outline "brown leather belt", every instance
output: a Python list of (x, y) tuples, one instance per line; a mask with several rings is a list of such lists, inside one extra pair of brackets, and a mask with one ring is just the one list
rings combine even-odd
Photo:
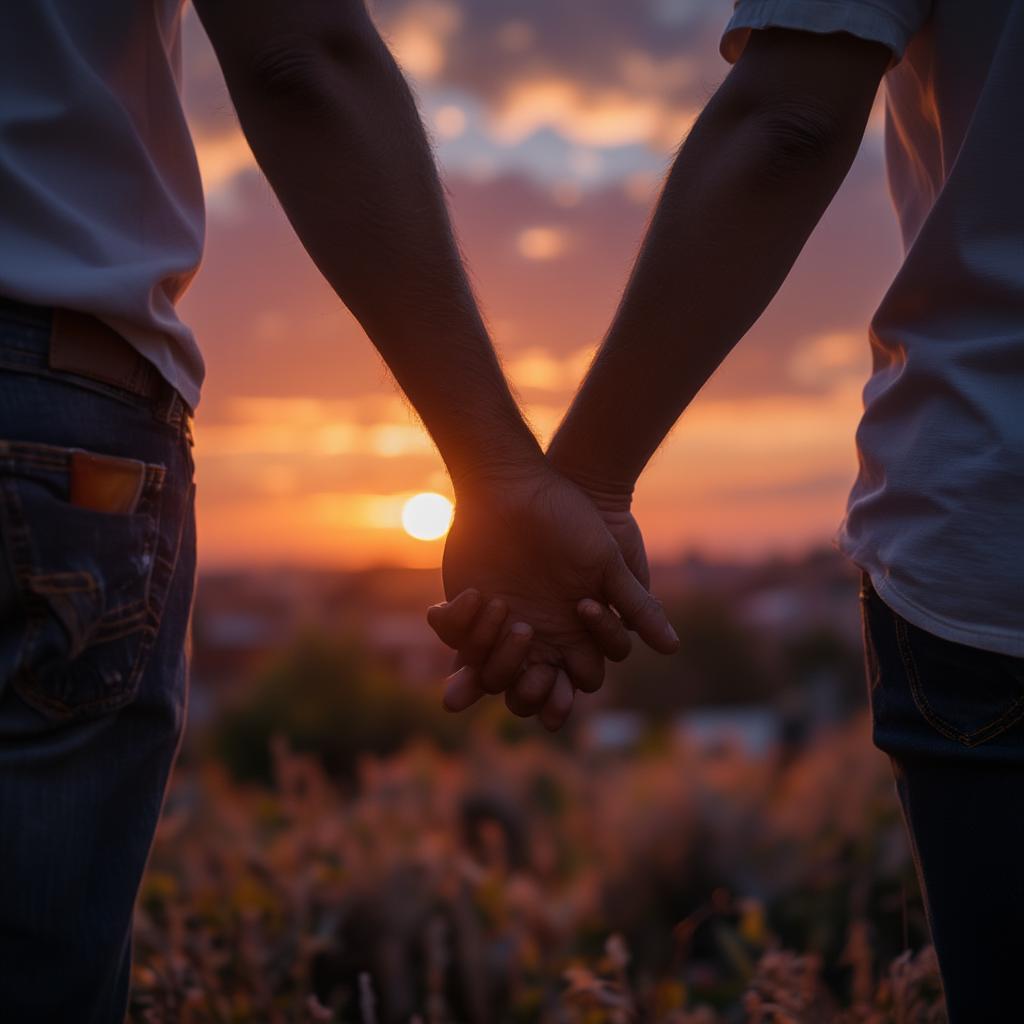
[[(29, 305), (0, 297), (0, 317), (5, 314), (39, 324), (50, 323), (50, 336), (47, 360), (50, 370), (73, 374), (113, 386), (164, 406), (172, 395), (181, 401), (176, 390), (164, 379), (157, 369), (117, 332), (94, 316), (70, 310)], [(188, 408), (182, 400), (186, 413)]]
[(58, 308), (53, 311), (49, 356), (50, 368), (59, 371), (73, 373), (119, 387), (134, 394), (156, 401), (165, 395), (168, 386), (154, 366), (142, 356), (119, 334), (93, 316)]

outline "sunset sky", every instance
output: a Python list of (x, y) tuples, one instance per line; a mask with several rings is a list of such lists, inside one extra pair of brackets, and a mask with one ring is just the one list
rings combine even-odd
[[(715, 0), (375, 0), (375, 17), (411, 79), (434, 139), (462, 243), (497, 347), (534, 428), (549, 437), (609, 320), (672, 152), (728, 67), (716, 49), (732, 3)], [(279, 562), (354, 567), (383, 563), (439, 565), (441, 541), (416, 541), (401, 531), (401, 504), (419, 490), (451, 494), (442, 462), (363, 334), (306, 257), (246, 149), (208, 43), (191, 12), (186, 21), (186, 102), (207, 191), (208, 239), (204, 265), (181, 307), (206, 353), (208, 373), (197, 429), (202, 556), (206, 566)], [(744, 557), (828, 541), (838, 524), (856, 465), (853, 437), (869, 362), (867, 323), (897, 264), (900, 244), (883, 177), (881, 117), (875, 116), (849, 179), (772, 307), (692, 405), (640, 483), (636, 505), (654, 559), (671, 558), (694, 548), (716, 556)]]

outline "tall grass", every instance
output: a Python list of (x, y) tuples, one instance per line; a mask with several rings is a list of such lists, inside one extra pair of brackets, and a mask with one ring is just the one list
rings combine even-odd
[(869, 745), (866, 724), (858, 719), (793, 758), (748, 759), (736, 750), (704, 755), (664, 736), (628, 757), (530, 739), (509, 745), (481, 723), (468, 733), (464, 750), (454, 754), (416, 743), (393, 755), (360, 759), (353, 779), (332, 782), (315, 755), (294, 753), (283, 739), (272, 744), (273, 786), (239, 784), (212, 759), (181, 768), (163, 820), (137, 912), (132, 1020), (150, 1022), (351, 1022), (355, 1024), (626, 1024), (723, 1024), (727, 1022), (913, 1024), (944, 1021), (933, 954), (924, 944), (924, 924), (886, 762)]

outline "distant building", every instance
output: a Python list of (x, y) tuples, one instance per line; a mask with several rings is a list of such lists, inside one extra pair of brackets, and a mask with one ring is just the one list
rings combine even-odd
[(779, 710), (764, 706), (725, 706), (694, 709), (678, 716), (675, 721), (675, 734), (681, 741), (703, 755), (713, 755), (730, 752), (737, 752), (752, 758), (764, 758), (774, 751), (782, 738), (783, 718)]

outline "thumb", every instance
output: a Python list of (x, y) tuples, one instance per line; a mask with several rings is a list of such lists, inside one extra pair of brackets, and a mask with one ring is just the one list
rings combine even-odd
[(635, 546), (620, 549), (627, 567), (637, 581), (647, 590), (650, 586), (650, 571), (645, 549), (642, 540)]
[(662, 654), (673, 654), (679, 649), (679, 638), (669, 621), (661, 605), (636, 578), (620, 556), (613, 561), (605, 576), (605, 597), (619, 614), (650, 648)]

